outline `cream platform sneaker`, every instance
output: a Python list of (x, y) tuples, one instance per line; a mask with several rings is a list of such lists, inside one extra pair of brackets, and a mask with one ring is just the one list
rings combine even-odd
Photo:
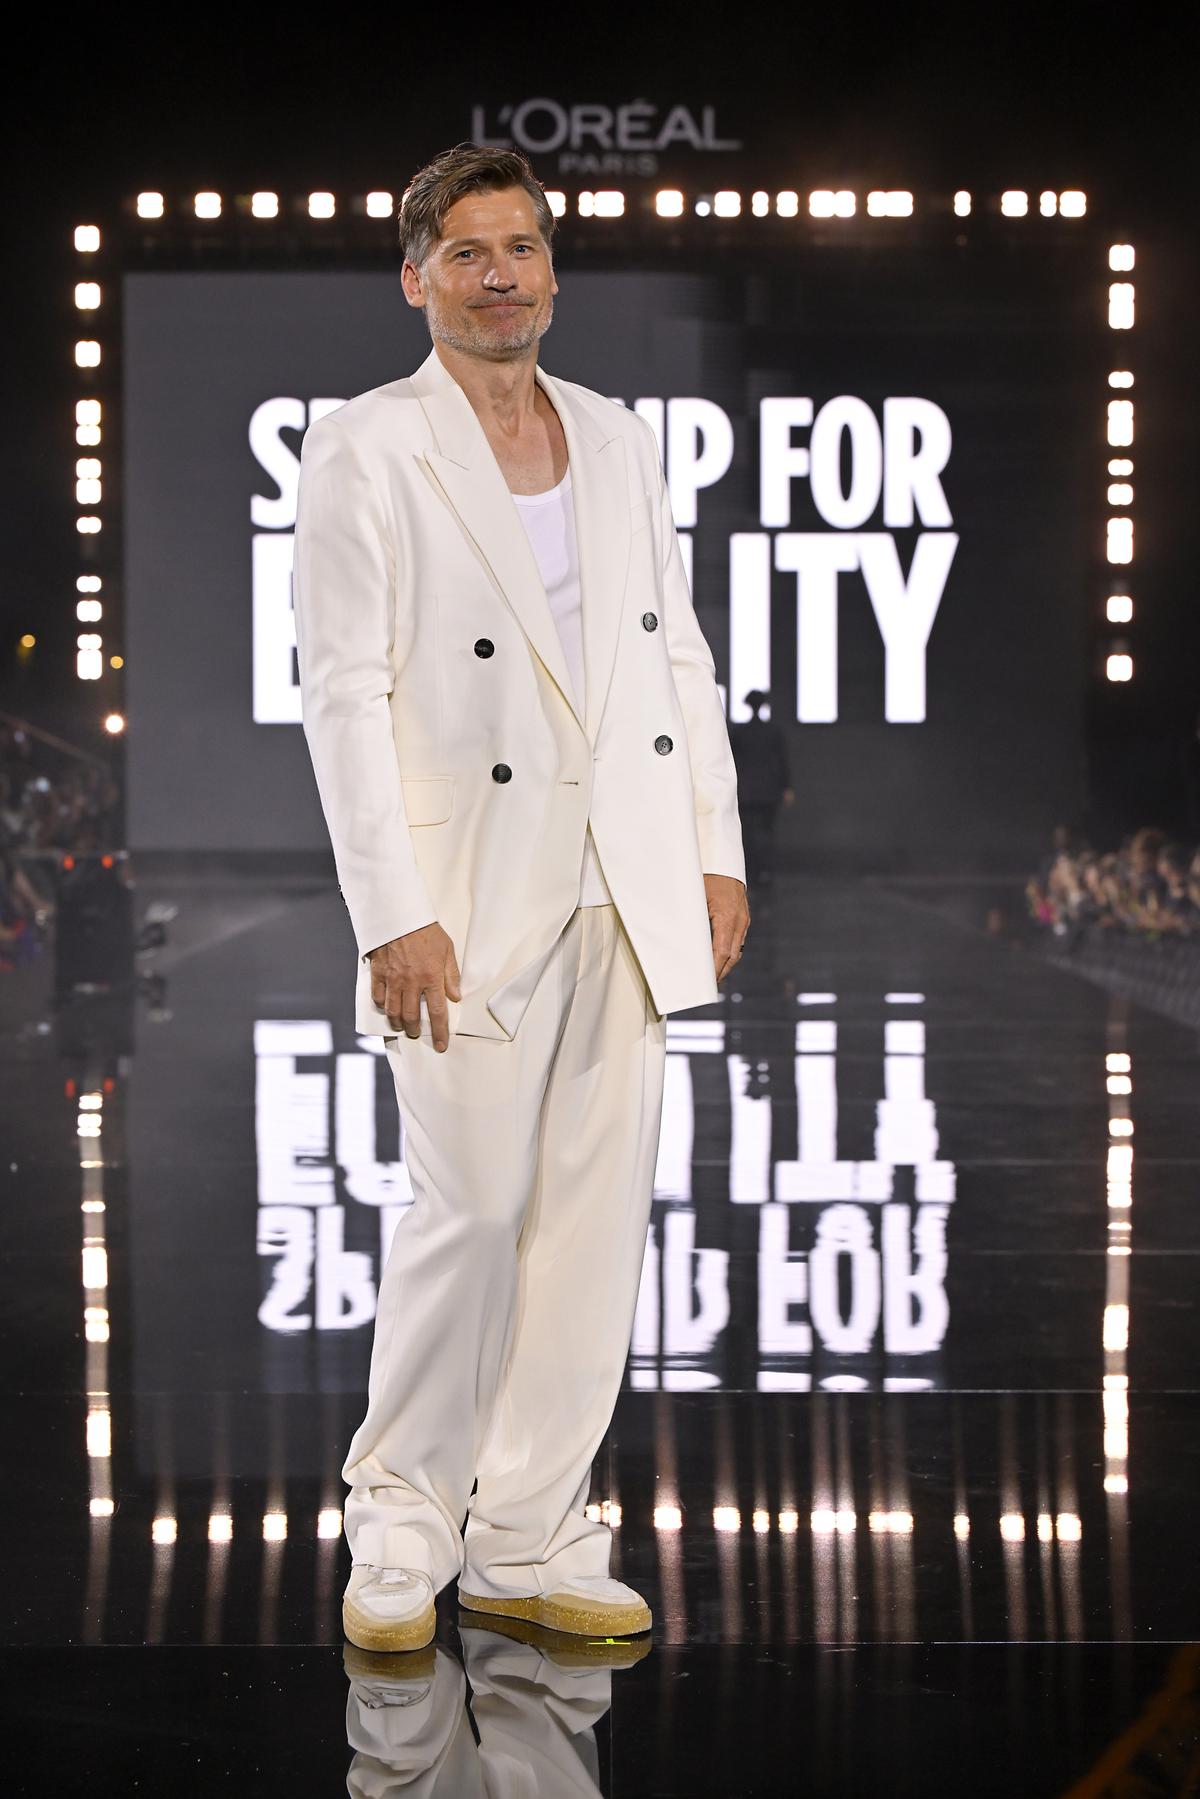
[(650, 1630), (653, 1616), (645, 1600), (632, 1588), (607, 1576), (592, 1576), (564, 1580), (549, 1593), (531, 1597), (497, 1599), (469, 1594), (459, 1587), (457, 1595), (462, 1606), (470, 1610), (526, 1620), (550, 1629), (590, 1635), (620, 1636)]
[(353, 1567), (343, 1600), (343, 1630), (350, 1643), (363, 1650), (392, 1653), (422, 1648), (432, 1641), (436, 1627), (433, 1584), (425, 1574), (406, 1568), (387, 1568), (358, 1564)]

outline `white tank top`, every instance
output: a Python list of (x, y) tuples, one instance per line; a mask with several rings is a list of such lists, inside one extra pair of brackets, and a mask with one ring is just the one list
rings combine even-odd
[[(535, 495), (512, 494), (534, 553), (563, 649), (580, 711), (585, 702), (585, 676), (582, 639), (582, 617), (577, 538), (569, 469), (556, 487)], [(581, 869), (580, 906), (614, 903), (600, 865), (590, 825), (587, 829)]]

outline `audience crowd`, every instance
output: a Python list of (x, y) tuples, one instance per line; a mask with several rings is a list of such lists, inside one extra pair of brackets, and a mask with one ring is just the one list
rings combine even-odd
[(11, 970), (41, 954), (47, 921), (53, 915), (57, 868), (64, 854), (95, 852), (116, 847), (120, 839), (120, 788), (112, 774), (101, 766), (49, 750), (27, 732), (0, 719), (0, 972)]
[(1075, 936), (1085, 931), (1132, 935), (1149, 941), (1200, 936), (1200, 848), (1187, 848), (1153, 826), (1140, 829), (1117, 850), (1101, 854), (1078, 840), (1068, 827), (1056, 828), (1053, 849), (1025, 887), (1027, 907), (1035, 923), (1061, 936)]

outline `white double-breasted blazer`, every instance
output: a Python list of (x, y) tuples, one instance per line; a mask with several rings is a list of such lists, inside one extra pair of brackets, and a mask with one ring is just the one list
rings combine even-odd
[(703, 872), (746, 878), (734, 764), (712, 656), (693, 609), (654, 434), (637, 415), (594, 391), (536, 372), (565, 430), (578, 535), (586, 693), (580, 709), (537, 563), (502, 472), (466, 394), (433, 351), (416, 373), (361, 394), (310, 425), (303, 440), (296, 517), (293, 592), (303, 727), (358, 952), (354, 1022), (360, 1033), (393, 1035), (398, 1029), (371, 1000), (369, 952), (436, 919), (454, 941), (463, 998), (449, 1001), (450, 1031), (507, 1040), (515, 1035), (538, 976), (576, 904), (588, 821), (611, 893), (660, 1015), (717, 1000)]

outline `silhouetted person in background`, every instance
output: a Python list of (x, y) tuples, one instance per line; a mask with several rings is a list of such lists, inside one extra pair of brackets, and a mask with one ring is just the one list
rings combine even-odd
[(762, 708), (769, 703), (769, 694), (756, 689), (746, 693), (744, 703), (752, 709), (752, 719), (730, 725), (729, 734), (738, 776), (738, 802), (746, 859), (748, 885), (769, 885), (773, 875), (774, 827), (780, 804), (792, 805), (795, 796), (790, 783), (789, 757), (785, 736), (779, 725), (760, 716)]

